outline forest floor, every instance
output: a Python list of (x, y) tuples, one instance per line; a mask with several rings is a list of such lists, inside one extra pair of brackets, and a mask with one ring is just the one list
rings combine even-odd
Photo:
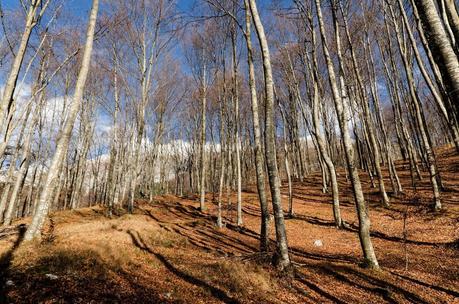
[[(351, 189), (342, 170), (340, 176), (342, 216), (351, 228), (344, 230), (334, 229), (330, 195), (322, 193), (320, 174), (313, 174), (302, 182), (295, 182), (293, 202), (295, 217), (286, 220), (291, 255), (296, 271), (295, 277), (280, 276), (257, 254), (260, 215), (256, 192), (243, 192), (243, 228), (235, 226), (235, 210), (225, 213), (226, 227), (219, 230), (215, 225), (216, 205), (208, 203), (209, 209), (204, 214), (197, 210), (197, 198), (180, 198), (172, 196), (158, 196), (153, 203), (138, 201), (133, 215), (125, 214), (110, 219), (104, 216), (105, 211), (98, 207), (52, 213), (41, 242), (18, 245), (28, 219), (18, 221), (2, 234), (12, 231), (9, 236), (0, 237), (0, 303), (452, 303), (459, 303), (459, 157), (453, 150), (439, 150), (439, 167), (442, 174), (445, 190), (441, 195), (445, 209), (438, 213), (432, 212), (429, 206), (431, 199), (427, 172), (415, 192), (411, 187), (407, 164), (399, 163), (397, 167), (405, 188), (405, 194), (391, 197), (391, 207), (385, 208), (380, 207), (377, 189), (372, 188), (366, 175), (361, 175), (372, 222), (372, 238), (382, 271), (368, 270), (360, 267), (361, 251), (356, 231), (357, 223)], [(283, 187), (283, 201), (287, 204), (286, 188)], [(315, 240), (321, 240), (323, 246), (315, 246)], [(271, 226), (271, 238), (275, 232)]]

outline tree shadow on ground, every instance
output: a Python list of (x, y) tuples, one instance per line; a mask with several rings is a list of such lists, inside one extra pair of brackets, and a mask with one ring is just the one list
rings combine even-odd
[(150, 282), (142, 284), (138, 279), (136, 275), (124, 269), (119, 265), (108, 263), (96, 252), (92, 250), (58, 250), (40, 258), (29, 267), (23, 267), (12, 269), (8, 274), (8, 278), (15, 284), (5, 287), (2, 293), (3, 297), (0, 303), (133, 303), (174, 303), (178, 302), (164, 297)]
[(22, 224), (17, 227), (18, 233), (19, 231), (17, 238), (14, 242), (13, 246), (0, 258), (0, 303), (6, 303), (6, 294), (7, 282), (10, 270), (10, 268), (14, 252), (17, 250), (23, 239), (26, 231), (26, 225)]
[(163, 255), (159, 253), (154, 251), (145, 243), (141, 237), (138, 232), (129, 230), (127, 232), (130, 236), (134, 245), (140, 249), (153, 255), (171, 272), (178, 277), (183, 280), (191, 284), (195, 285), (204, 289), (208, 291), (216, 298), (226, 303), (238, 303), (240, 302), (230, 297), (222, 290), (213, 286), (208, 283), (185, 272), (179, 269), (175, 266)]
[[(299, 267), (295, 279), (304, 286), (312, 290), (321, 296), (335, 303), (353, 303), (357, 300), (352, 297), (352, 293), (339, 292), (341, 288), (336, 284), (335, 289), (325, 288), (320, 286), (320, 281), (332, 279), (353, 289), (361, 290), (369, 295), (376, 295), (388, 303), (398, 303), (402, 302), (417, 303), (438, 303), (444, 301), (444, 295), (457, 297), (458, 292), (453, 290), (427, 283), (402, 275), (391, 272), (383, 272), (375, 271), (359, 268), (353, 265), (349, 265), (333, 263), (326, 257), (322, 261), (311, 263), (307, 262)], [(441, 292), (440, 294), (428, 292), (432, 289)], [(371, 302), (370, 297), (367, 302)], [(310, 276), (311, 272), (315, 275)]]
[[(390, 272), (381, 272), (385, 275), (380, 276), (369, 271), (358, 267), (359, 259), (348, 255), (341, 255), (321, 253), (313, 253), (307, 252), (300, 248), (290, 247), (292, 257), (300, 269), (307, 270), (307, 273), (313, 273), (331, 277), (339, 282), (378, 296), (388, 303), (397, 303), (401, 300), (422, 303), (434, 303), (436, 298), (420, 291), (427, 288), (441, 292), (445, 295), (457, 297), (456, 291), (395, 274)], [(248, 253), (237, 246), (233, 247), (225, 247), (228, 243), (232, 245), (239, 244), (242, 236), (253, 241), (259, 239), (259, 234), (252, 230), (239, 227), (230, 224), (226, 227), (234, 233), (239, 233), (240, 236), (218, 231), (212, 224), (216, 219), (212, 216), (198, 212), (194, 210), (189, 210), (187, 206), (168, 206), (174, 210), (174, 217), (189, 219), (203, 219), (197, 223), (202, 233), (196, 233), (197, 228), (174, 224), (174, 231), (189, 239), (191, 243), (207, 251), (220, 252), (224, 250), (242, 255)], [(345, 296), (342, 299), (336, 291), (323, 289), (320, 283), (309, 279), (309, 276), (304, 273), (294, 279), (308, 289), (331, 301), (344, 304), (349, 298)], [(380, 232), (374, 231), (371, 236), (389, 241), (428, 246), (452, 246), (457, 244), (427, 242), (405, 239)], [(315, 225), (326, 226), (334, 226), (334, 222), (312, 217), (299, 216), (301, 220), (305, 220)], [(243, 247), (253, 254), (257, 252), (256, 247)], [(358, 227), (354, 225), (349, 228), (348, 232), (357, 233)], [(401, 280), (403, 286), (394, 283)]]

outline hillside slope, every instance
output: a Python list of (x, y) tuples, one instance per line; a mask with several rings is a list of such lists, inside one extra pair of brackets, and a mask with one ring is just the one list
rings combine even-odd
[[(104, 210), (99, 207), (52, 213), (42, 242), (17, 246), (22, 226), (5, 230), (0, 238), (1, 270), (0, 303), (254, 303), (459, 303), (459, 249), (458, 156), (445, 151), (440, 162), (447, 192), (443, 194), (446, 210), (435, 214), (429, 210), (429, 191), (420, 184), (416, 190), (409, 188), (409, 175), (402, 164), (397, 165), (406, 189), (405, 195), (391, 198), (391, 208), (386, 209), (379, 206), (377, 192), (362, 173), (366, 195), (370, 205), (373, 241), (383, 271), (375, 272), (358, 267), (361, 255), (356, 229), (357, 225), (350, 189), (344, 178), (344, 174), (340, 174), (342, 215), (351, 228), (337, 231), (333, 225), (330, 198), (321, 192), (320, 176), (314, 175), (294, 187), (294, 218), (286, 220), (292, 257), (297, 271), (295, 278), (279, 277), (274, 270), (262, 262), (270, 258), (257, 255), (259, 216), (257, 196), (254, 192), (244, 192), (244, 228), (239, 228), (230, 222), (235, 219), (234, 203), (224, 212), (226, 227), (219, 230), (215, 225), (215, 204), (205, 213), (198, 212), (195, 198), (180, 198), (172, 196), (157, 197), (153, 203), (138, 201), (134, 215), (125, 214), (111, 219), (104, 216)], [(322, 246), (317, 246), (317, 240), (321, 240)]]

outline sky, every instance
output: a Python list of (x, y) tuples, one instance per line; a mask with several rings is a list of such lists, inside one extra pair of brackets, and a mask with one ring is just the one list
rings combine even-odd
[[(75, 10), (79, 9), (82, 10), (89, 9), (91, 4), (91, 0), (64, 0), (64, 1), (69, 3), (68, 6)], [(19, 0), (0, 0), (0, 1), (5, 8), (8, 8), (15, 7), (19, 6), (20, 2)], [(62, 0), (57, 1), (53, 0), (57, 3), (61, 2)], [(184, 0), (187, 1), (189, 0)]]
[[(67, 2), (66, 7), (77, 14), (83, 14), (88, 12), (91, 6), (92, 0), (51, 0), (57, 3), (63, 1)], [(0, 0), (0, 2), (5, 9), (11, 8), (18, 7), (20, 2), (19, 0)], [(178, 5), (180, 9), (185, 10), (195, 1), (193, 0), (178, 0)], [(264, 1), (259, 2), (266, 2), (266, 0), (262, 0)]]
[[(72, 15), (78, 16), (82, 23), (87, 17), (91, 8), (92, 0), (51, 0), (51, 4), (59, 4), (64, 3), (63, 10)], [(177, 0), (178, 8), (185, 13), (190, 11), (191, 7), (195, 3), (203, 3), (205, 0)], [(20, 0), (0, 0), (0, 3), (4, 11), (5, 10), (12, 10), (20, 8)], [(257, 0), (260, 10), (262, 11), (274, 0)], [(4, 75), (0, 72), (0, 89), (4, 81)], [(103, 4), (108, 2), (111, 0), (101, 0), (101, 4), (100, 11), (103, 11)], [(178, 47), (176, 56), (180, 58), (182, 55), (179, 51)], [(285, 1), (283, 0), (276, 0), (279, 1)], [(0, 31), (0, 37), (2, 34)], [(186, 65), (183, 66), (186, 68)], [(46, 0), (42, 0), (43, 2)]]
[[(56, 3), (59, 3), (63, 1), (67, 4), (64, 5), (71, 11), (78, 15), (82, 15), (88, 13), (91, 6), (92, 0), (51, 0)], [(17, 0), (0, 0), (0, 2), (5, 9), (19, 7), (21, 1)], [(186, 11), (196, 0), (177, 0), (178, 5), (179, 9)], [(258, 0), (257, 3), (262, 6), (263, 6), (271, 2), (273, 0)], [(276, 0), (279, 1), (285, 1), (283, 0)]]

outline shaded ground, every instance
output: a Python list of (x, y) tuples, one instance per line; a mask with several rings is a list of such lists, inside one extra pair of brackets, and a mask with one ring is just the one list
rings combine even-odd
[[(406, 194), (391, 198), (391, 208), (380, 208), (377, 189), (372, 188), (366, 175), (362, 174), (366, 198), (369, 202), (374, 246), (383, 271), (377, 272), (360, 268), (361, 253), (356, 229), (357, 225), (350, 187), (346, 182), (344, 172), (340, 172), (342, 215), (351, 228), (346, 230), (336, 230), (333, 225), (330, 195), (321, 193), (320, 175), (312, 175), (302, 183), (294, 183), (294, 218), (287, 220), (289, 243), (298, 274), (294, 279), (277, 277), (273, 269), (256, 264), (261, 259), (257, 252), (259, 225), (259, 208), (256, 194), (251, 192), (244, 193), (244, 227), (235, 227), (235, 210), (224, 211), (226, 227), (220, 230), (215, 227), (215, 205), (209, 203), (209, 210), (204, 214), (198, 211), (196, 200), (168, 196), (158, 197), (154, 203), (138, 202), (135, 215), (126, 215), (113, 219), (104, 218), (101, 208), (53, 213), (43, 243), (16, 247), (22, 231), (12, 236), (0, 237), (0, 253), (3, 257), (0, 263), (0, 303), (63, 303), (243, 303), (459, 303), (459, 175), (459, 157), (449, 150), (441, 151), (439, 165), (446, 190), (442, 195), (446, 210), (440, 213), (432, 213), (429, 207), (431, 194), (428, 184), (428, 175), (424, 173), (424, 180), (417, 185), (416, 191), (410, 187), (410, 177), (405, 164), (398, 164)], [(314, 247), (314, 240), (321, 240), (324, 246)], [(58, 278), (50, 278), (45, 274), (55, 274)]]

